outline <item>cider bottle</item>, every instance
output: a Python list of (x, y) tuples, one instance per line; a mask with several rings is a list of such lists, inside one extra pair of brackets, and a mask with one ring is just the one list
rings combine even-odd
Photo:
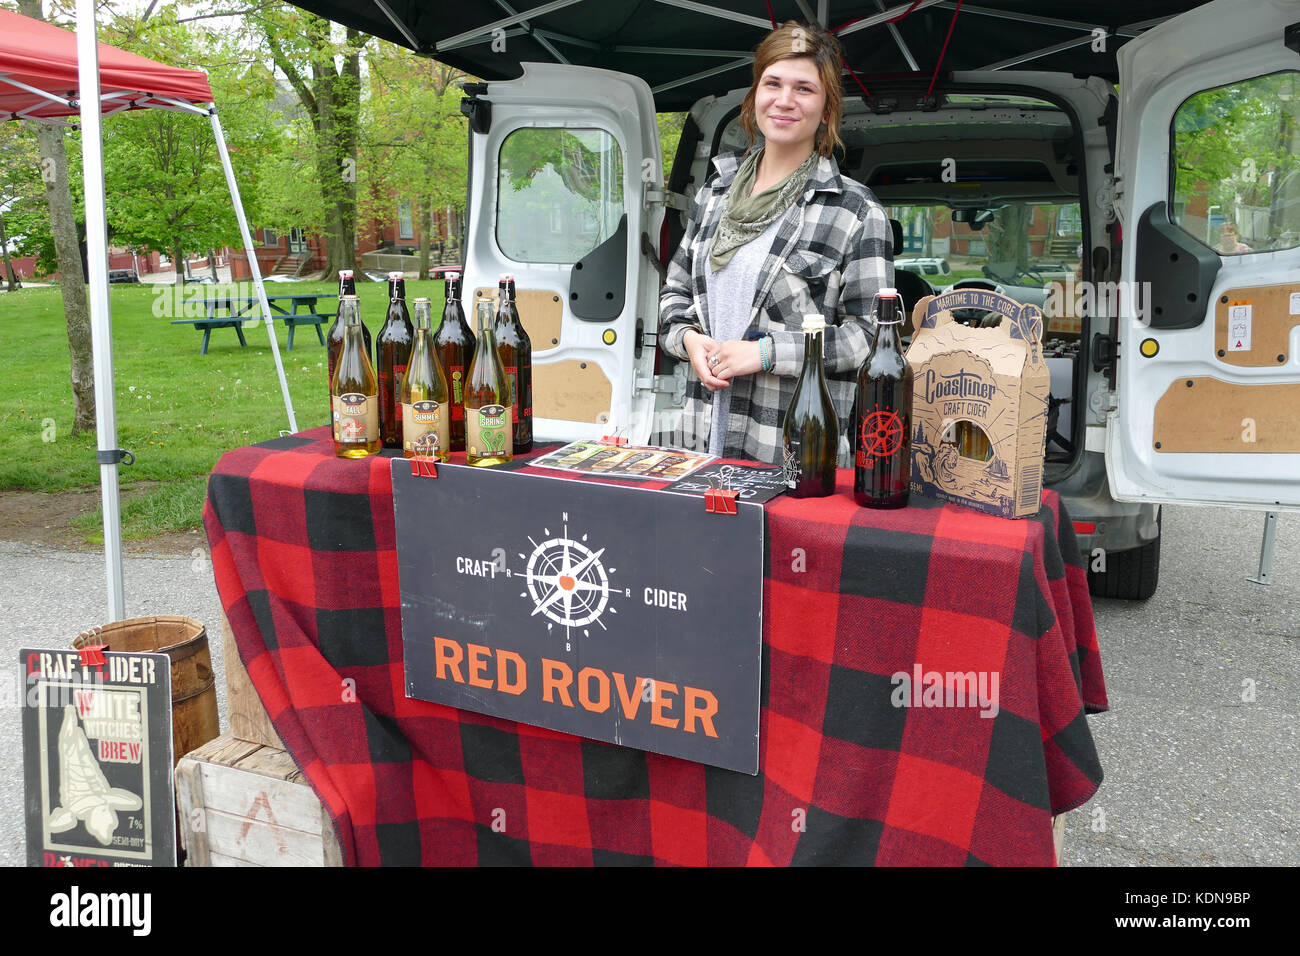
[(344, 339), (331, 387), (333, 437), (336, 456), (348, 458), (360, 458), (379, 452), (381, 445), (379, 429), (378, 384), (376, 375), (364, 347), (357, 296), (345, 295), (340, 298), (339, 313), (343, 320)]
[(429, 457), (445, 463), (450, 457), (448, 384), (429, 337), (431, 307), (429, 298), (421, 297), (414, 300), (414, 343), (405, 375), (402, 381), (400, 399), (402, 445), (405, 457)]
[(513, 451), (517, 454), (532, 451), (532, 422), (531, 342), (521, 322), (516, 304), (515, 283), (511, 275), (502, 275), (499, 284), (499, 305), (494, 330), (499, 354), (511, 387), (512, 411), (512, 437)]
[(471, 364), (475, 351), (475, 338), (467, 322), (460, 302), (461, 288), (461, 274), (449, 271), (445, 279), (445, 302), (441, 322), (433, 339), (433, 345), (448, 381), (450, 393), (450, 438), (452, 451), (466, 451), (464, 392), (465, 375)]
[[(344, 326), (340, 309), (326, 336), (329, 380), (332, 386), (339, 355), (344, 345)], [(352, 270), (339, 270), (339, 292), (340, 304), (344, 296), (356, 296), (354, 275)], [(361, 328), (367, 356), (372, 356), (372, 343), (370, 330), (361, 321)]]
[(789, 495), (799, 498), (830, 496), (835, 489), (839, 436), (839, 421), (826, 381), (823, 357), (824, 318), (818, 314), (804, 316), (802, 325), (805, 351), (803, 367), (786, 412), (783, 425), (783, 470)]
[(403, 448), (401, 397), (402, 377), (406, 374), (414, 336), (405, 300), (404, 278), (401, 272), (390, 272), (387, 277), (389, 304), (385, 322), (379, 333), (375, 349), (379, 390), (380, 427), (383, 446), (393, 448)]
[(914, 372), (903, 355), (899, 335), (903, 320), (902, 302), (896, 290), (887, 288), (879, 292), (875, 338), (871, 352), (859, 375), (853, 420), (854, 462), (854, 498), (860, 506), (879, 509), (905, 508), (909, 498), (911, 420)]
[(481, 300), (476, 304), (478, 335), (473, 358), (466, 378), (464, 396), (467, 464), (489, 466), (512, 461), (512, 410), (510, 404), (510, 387), (497, 351), (493, 329), (494, 319), (491, 300)]

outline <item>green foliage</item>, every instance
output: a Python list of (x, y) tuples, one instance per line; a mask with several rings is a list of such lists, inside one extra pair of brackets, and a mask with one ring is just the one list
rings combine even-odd
[[(241, 348), (232, 329), (213, 331), (208, 356), (199, 355), (201, 332), (152, 315), (157, 286), (114, 286), (110, 288), (119, 446), (133, 451), (137, 463), (119, 470), (124, 488), (143, 481), (149, 490), (124, 513), (126, 537), (139, 537), (200, 526), (202, 496), (195, 493), (224, 451), (275, 437), (289, 426), (264, 326), (245, 331), (248, 347)], [(68, 352), (58, 288), (29, 288), (0, 295), (0, 340), (22, 360), (0, 364), (0, 389), (19, 398), (0, 407), (0, 432), (6, 436), (8, 453), (0, 466), (0, 488), (49, 492), (95, 487), (99, 479), (94, 432), (72, 437), (73, 403), (67, 386)], [(297, 331), (294, 351), (288, 352), (285, 326), (278, 322), (275, 328), (300, 430), (329, 424), (326, 352), (309, 328)], [(363, 320), (377, 333), (386, 305), (384, 283), (360, 283)], [(442, 282), (408, 282), (408, 297), (430, 296), (435, 318), (442, 313)], [(335, 291), (333, 283), (294, 283), (292, 291)]]
[(362, 109), (363, 132), (359, 161), (360, 206), (363, 217), (392, 221), (397, 215), (397, 204), (405, 200), (426, 225), (432, 210), (450, 208), (464, 212), (467, 162), (467, 123), (459, 108), (462, 92), (458, 83), (467, 77), (454, 69), (391, 44), (380, 42), (368, 57), (370, 93)]
[(672, 171), (678, 145), (684, 126), (685, 121), (688, 114), (684, 112), (660, 112), (656, 116), (659, 134), (664, 176), (665, 183)]

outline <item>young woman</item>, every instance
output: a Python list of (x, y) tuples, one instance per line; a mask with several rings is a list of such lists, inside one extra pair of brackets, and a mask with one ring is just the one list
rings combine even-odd
[(666, 353), (691, 364), (687, 401), (678, 442), (719, 455), (780, 463), (782, 421), (804, 360), (802, 316), (816, 311), (825, 317), (824, 354), (829, 387), (840, 419), (840, 465), (849, 466), (851, 453), (845, 430), (850, 419), (857, 371), (868, 356), (874, 328), (872, 314), (877, 290), (893, 285), (892, 237), (886, 213), (867, 188), (841, 174), (832, 153), (841, 144), (841, 57), (838, 42), (822, 29), (790, 21), (768, 35), (756, 50), (752, 85), (742, 105), (741, 122), (752, 143), (758, 131), (763, 144), (714, 158), (715, 172), (699, 192), (661, 293), (659, 342)]

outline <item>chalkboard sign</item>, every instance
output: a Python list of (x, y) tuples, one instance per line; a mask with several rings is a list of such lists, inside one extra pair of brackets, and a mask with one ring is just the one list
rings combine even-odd
[(715, 462), (686, 477), (667, 486), (665, 490), (677, 493), (703, 495), (711, 489), (736, 489), (738, 501), (761, 504), (771, 500), (786, 491), (788, 487), (781, 468), (771, 467), (738, 466)]
[(742, 502), (736, 515), (707, 515), (703, 501), (654, 490), (441, 464), (435, 478), (413, 477), (406, 460), (392, 465), (407, 696), (752, 774), (758, 770), (764, 515), (759, 506)]
[(170, 659), (166, 654), (105, 652), (89, 648), (81, 650), (21, 649), (20, 663), (25, 679), (23, 726), (28, 865), (50, 867), (176, 865), (176, 825), (171, 773), (173, 763)]

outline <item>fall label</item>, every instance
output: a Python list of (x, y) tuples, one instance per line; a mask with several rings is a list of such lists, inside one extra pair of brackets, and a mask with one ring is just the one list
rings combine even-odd
[(347, 393), (333, 397), (333, 436), (335, 441), (347, 444), (366, 443), (376, 441), (380, 439), (379, 425), (378, 402), (376, 396), (367, 396), (360, 393)]

